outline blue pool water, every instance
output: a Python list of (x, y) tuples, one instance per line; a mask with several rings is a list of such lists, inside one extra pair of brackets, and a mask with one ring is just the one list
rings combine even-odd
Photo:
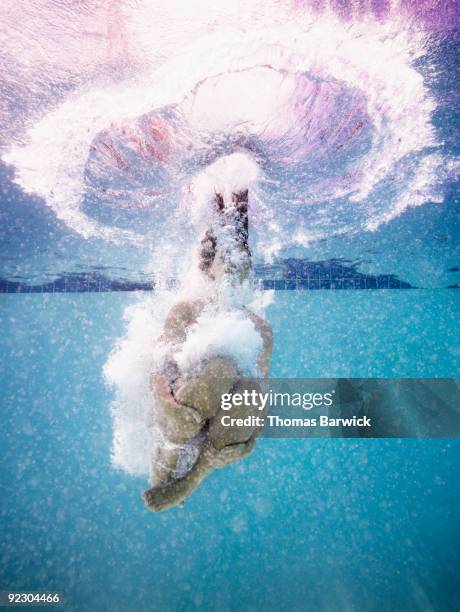
[[(4, 408), (1, 415), (1, 589), (58, 589), (66, 598), (65, 610), (456, 610), (459, 596), (460, 516), (458, 512), (460, 444), (455, 440), (260, 440), (249, 459), (213, 473), (183, 508), (153, 515), (144, 509), (140, 494), (146, 482), (113, 469), (110, 462), (111, 426), (109, 407), (112, 392), (104, 386), (101, 371), (106, 358), (123, 329), (122, 312), (134, 294), (5, 295), (1, 299), (1, 385)], [(278, 292), (267, 313), (275, 334), (272, 376), (459, 376), (458, 300), (456, 291)]]

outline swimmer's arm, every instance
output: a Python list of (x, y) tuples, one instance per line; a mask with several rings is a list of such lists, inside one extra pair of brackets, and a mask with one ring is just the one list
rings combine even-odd
[(181, 343), (185, 341), (188, 329), (197, 319), (202, 312), (205, 305), (204, 300), (185, 300), (174, 305), (170, 310), (166, 318), (164, 325), (163, 333), (160, 339), (161, 341), (174, 344)]
[(257, 366), (260, 373), (263, 378), (268, 377), (269, 373), (270, 361), (273, 345), (273, 335), (271, 327), (268, 322), (248, 309), (245, 309), (249, 317), (262, 338), (263, 344), (263, 351), (257, 362)]

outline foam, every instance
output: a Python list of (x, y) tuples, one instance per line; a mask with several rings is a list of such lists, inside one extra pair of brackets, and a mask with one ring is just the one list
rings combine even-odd
[(126, 309), (124, 316), (126, 331), (124, 335), (115, 345), (104, 367), (105, 382), (115, 390), (115, 398), (111, 407), (113, 426), (112, 462), (115, 467), (120, 468), (131, 474), (145, 474), (149, 472), (151, 455), (157, 444), (161, 443), (158, 430), (152, 421), (152, 406), (153, 398), (150, 388), (150, 377), (164, 353), (164, 348), (158, 341), (166, 311), (169, 305), (166, 294), (160, 300), (155, 296), (144, 296)]
[[(167, 186), (186, 188), (211, 161), (228, 153), (228, 145), (253, 158), (264, 173), (260, 185), (259, 227), (276, 220), (279, 230), (261, 238), (267, 252), (276, 253), (280, 246), (295, 242), (307, 233), (313, 240), (344, 231), (371, 230), (401, 214), (406, 209), (431, 199), (433, 182), (440, 188), (445, 181), (446, 156), (432, 153), (439, 145), (431, 120), (436, 104), (415, 64), (428, 50), (424, 31), (407, 27), (400, 16), (383, 22), (369, 18), (347, 24), (328, 12), (314, 18), (307, 10), (281, 16), (273, 6), (256, 19), (253, 5), (244, 18), (245, 27), (227, 27), (223, 17), (210, 35), (197, 16), (197, 38), (166, 62), (152, 62), (146, 72), (114, 85), (90, 85), (68, 97), (60, 106), (29, 126), (24, 144), (13, 143), (2, 159), (16, 167), (16, 180), (25, 191), (41, 195), (61, 220), (85, 237), (98, 236), (108, 240), (138, 243), (144, 239), (143, 233), (101, 224), (83, 211), (88, 157), (102, 133), (118, 130), (119, 135), (132, 133), (140, 117), (172, 107), (176, 114), (165, 128), (170, 138), (170, 149), (164, 162), (152, 157), (151, 183), (162, 173), (165, 192), (157, 207), (176, 208), (178, 191)], [(125, 164), (138, 165), (146, 148), (118, 141), (114, 156), (130, 151)], [(139, 178), (129, 178), (122, 199), (135, 202)], [(115, 158), (111, 166), (101, 166), (100, 170), (119, 179)], [(295, 232), (304, 222), (317, 227)], [(388, 184), (397, 190), (388, 198)], [(95, 176), (96, 183), (111, 176)], [(400, 173), (401, 166), (407, 166), (407, 172)], [(152, 198), (152, 219), (156, 216)], [(430, 164), (423, 161), (431, 154)]]
[(209, 227), (212, 209), (209, 204), (214, 198), (216, 194), (220, 194), (227, 203), (231, 201), (232, 193), (238, 193), (246, 189), (250, 190), (257, 182), (261, 174), (259, 166), (247, 153), (238, 152), (233, 154), (220, 157), (193, 178), (190, 184), (190, 192), (192, 197), (191, 214), (192, 222), (201, 230)]
[(253, 322), (240, 310), (224, 311), (217, 311), (209, 310), (202, 315), (190, 331), (184, 344), (175, 356), (180, 368), (184, 371), (192, 369), (202, 360), (212, 357), (223, 355), (233, 357), (238, 365), (242, 374), (256, 376), (255, 364), (258, 356), (262, 350), (262, 338), (255, 328)]

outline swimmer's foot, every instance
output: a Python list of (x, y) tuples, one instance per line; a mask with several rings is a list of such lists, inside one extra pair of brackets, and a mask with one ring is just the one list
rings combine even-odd
[(254, 449), (255, 439), (252, 439), (247, 442), (239, 444), (233, 444), (218, 450), (211, 443), (207, 442), (196, 462), (187, 474), (180, 478), (153, 487), (147, 490), (142, 494), (147, 507), (152, 511), (157, 512), (172, 508), (183, 504), (184, 500), (199, 486), (206, 476), (216, 468), (223, 467), (240, 459), (248, 455)]

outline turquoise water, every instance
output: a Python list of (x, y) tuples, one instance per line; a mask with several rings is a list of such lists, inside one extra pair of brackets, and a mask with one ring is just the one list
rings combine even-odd
[[(1, 295), (1, 385), (4, 407), (1, 418), (1, 589), (54, 589), (63, 592), (68, 610), (456, 610), (459, 596), (460, 529), (458, 472), (460, 444), (457, 440), (259, 440), (255, 452), (244, 461), (213, 473), (182, 508), (154, 515), (144, 509), (140, 494), (146, 482), (113, 469), (110, 464), (112, 391), (104, 386), (101, 370), (115, 341), (123, 332), (122, 310), (136, 297), (130, 294)], [(278, 292), (267, 313), (275, 333), (272, 376), (335, 376), (438, 377), (459, 375), (458, 293), (445, 290), (380, 291)]]

